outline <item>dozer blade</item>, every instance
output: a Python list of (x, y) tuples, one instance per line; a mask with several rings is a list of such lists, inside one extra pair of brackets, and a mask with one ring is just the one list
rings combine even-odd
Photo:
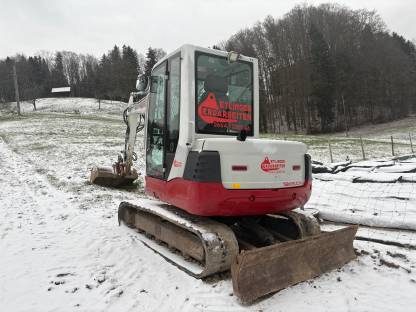
[(236, 295), (240, 298), (243, 303), (249, 303), (262, 296), (278, 291), (287, 287), (318, 276), (325, 272), (341, 267), (348, 262), (356, 257), (353, 247), (353, 242), (358, 226), (349, 226), (333, 232), (324, 232), (320, 234), (303, 239), (289, 241), (251, 250), (241, 252), (235, 259), (231, 267), (233, 288)]
[(121, 187), (130, 185), (138, 178), (137, 174), (138, 173), (124, 176), (115, 174), (112, 168), (104, 167), (94, 167), (91, 171), (90, 179), (91, 183), (103, 186), (110, 187)]

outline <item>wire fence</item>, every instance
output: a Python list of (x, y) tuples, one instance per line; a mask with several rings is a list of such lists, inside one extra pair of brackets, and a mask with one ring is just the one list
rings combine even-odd
[(355, 162), (346, 162), (337, 166), (325, 166), (332, 171), (327, 172), (316, 166), (314, 176), (312, 197), (305, 207), (309, 209), (316, 209), (322, 219), (334, 222), (350, 223), (363, 225), (369, 236), (378, 236), (380, 240), (393, 241), (397, 243), (416, 247), (416, 155), (396, 156), (395, 157)]
[[(411, 153), (409, 154), (414, 154), (413, 138), (410, 131), (408, 134), (408, 143), (402, 138), (395, 140), (392, 134), (389, 139), (382, 140), (366, 139), (367, 145), (382, 144), (385, 148), (389, 147), (391, 152), (391, 156), (396, 156), (404, 153), (406, 154)], [(366, 160), (370, 152), (363, 139), (361, 135), (359, 138), (359, 143), (361, 150), (361, 154), (362, 160)], [(331, 140), (328, 140), (328, 146), (329, 158), (331, 162), (334, 162), (332, 149)], [(367, 154), (365, 153), (367, 148)]]
[(353, 137), (335, 137), (306, 136), (289, 138), (292, 140), (304, 141), (309, 147), (309, 152), (312, 156), (312, 159), (319, 161), (325, 164), (348, 161), (348, 160), (357, 161), (390, 157), (399, 157), (405, 155), (411, 155), (416, 153), (416, 137), (414, 132), (410, 131), (409, 132), (399, 133), (388, 135), (383, 134), (367, 138), (363, 136)]

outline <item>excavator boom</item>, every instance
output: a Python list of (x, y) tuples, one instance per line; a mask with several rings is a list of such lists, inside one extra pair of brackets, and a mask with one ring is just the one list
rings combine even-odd
[(118, 188), (132, 185), (134, 181), (138, 179), (138, 175), (137, 171), (133, 166), (133, 161), (135, 157), (137, 157), (134, 151), (134, 146), (136, 139), (136, 134), (144, 128), (146, 106), (149, 98), (147, 94), (138, 101), (134, 102), (134, 97), (143, 94), (136, 92), (131, 92), (129, 99), (128, 105), (123, 114), (123, 118), (126, 125), (126, 129), (124, 150), (121, 155), (118, 155), (118, 160), (113, 164), (112, 168), (106, 167), (93, 167), (90, 176), (90, 182), (101, 186)]

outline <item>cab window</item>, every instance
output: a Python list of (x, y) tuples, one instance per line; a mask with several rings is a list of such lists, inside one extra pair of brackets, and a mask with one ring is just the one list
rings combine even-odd
[(240, 61), (229, 63), (225, 57), (196, 52), (196, 111), (196, 132), (200, 133), (234, 135), (245, 129), (247, 135), (253, 135), (253, 73), (252, 64), (249, 62)]

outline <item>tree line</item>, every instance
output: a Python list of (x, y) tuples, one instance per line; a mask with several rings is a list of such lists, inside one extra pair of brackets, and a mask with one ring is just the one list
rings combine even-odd
[[(355, 10), (336, 4), (325, 4), (316, 6), (304, 5), (297, 6), (281, 18), (277, 19), (269, 16), (263, 21), (240, 31), (227, 40), (213, 47), (229, 51), (236, 51), (246, 55), (255, 57), (259, 60), (260, 106), (260, 131), (280, 133), (286, 131), (313, 133), (346, 130), (359, 124), (384, 122), (405, 117), (416, 112), (416, 45), (396, 33), (390, 33), (385, 24), (375, 11)], [(73, 96), (120, 100), (126, 101), (129, 93), (134, 89), (137, 74), (142, 73), (149, 75), (153, 66), (166, 53), (161, 49), (149, 48), (145, 56), (125, 45), (120, 48), (116, 45), (99, 59), (93, 56), (64, 51), (55, 53), (45, 52), (27, 58), (23, 55), (0, 60), (0, 102), (14, 101), (12, 65), (16, 63), (20, 93), (22, 100), (51, 96), (51, 87), (71, 86)]]
[(260, 77), (260, 128), (262, 132), (278, 132), (291, 131), (313, 133), (346, 130), (355, 125), (384, 122), (404, 117), (416, 112), (416, 49), (414, 44), (396, 33), (390, 34), (381, 18), (375, 11), (361, 10), (352, 10), (338, 4), (325, 4), (318, 6), (298, 5), (282, 18), (276, 19), (270, 16), (252, 27), (240, 31), (217, 46), (228, 51), (235, 51), (258, 58)]
[(69, 51), (60, 51), (52, 53), (44, 51), (35, 56), (17, 55), (13, 58), (9, 57), (0, 61), (0, 102), (7, 102), (14, 101), (15, 97), (13, 81), (13, 67), (15, 63), (21, 100), (30, 100), (51, 96), (51, 88), (71, 86), (71, 95), (78, 97), (94, 97), (98, 99), (127, 100), (130, 92), (134, 90), (136, 80), (139, 73), (150, 73), (152, 67), (162, 57), (166, 54), (162, 49), (148, 47), (146, 55), (138, 54), (132, 47), (124, 45), (120, 48), (116, 45), (99, 59), (94, 56), (74, 53)]

